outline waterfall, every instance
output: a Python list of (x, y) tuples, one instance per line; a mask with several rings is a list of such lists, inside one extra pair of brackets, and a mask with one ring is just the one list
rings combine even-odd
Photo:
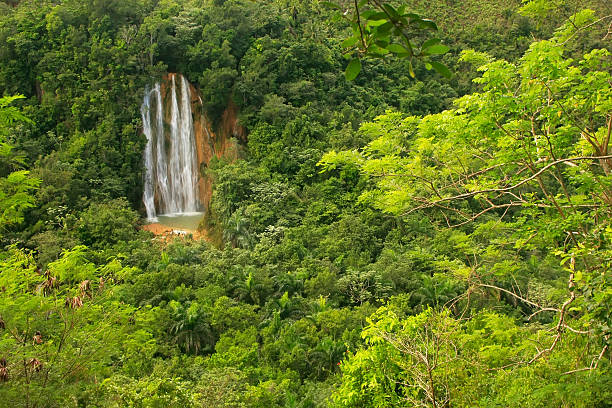
[(153, 168), (153, 149), (152, 132), (150, 116), (150, 92), (147, 87), (145, 90), (145, 95), (143, 103), (141, 107), (141, 112), (143, 124), (143, 131), (147, 138), (147, 143), (144, 154), (144, 162), (146, 170), (145, 174), (143, 199), (148, 217), (151, 221), (156, 220), (156, 215), (154, 201), (154, 195), (153, 172), (151, 171)]
[(159, 82), (151, 89), (146, 89), (141, 111), (144, 132), (147, 139), (147, 143), (144, 153), (145, 174), (143, 199), (149, 221), (157, 221), (157, 215), (176, 215), (197, 212), (200, 208), (198, 178), (198, 165), (191, 107), (191, 93), (189, 84), (185, 78), (180, 75), (180, 92), (177, 88), (177, 75), (171, 75), (171, 81), (169, 115), (169, 123), (163, 115), (168, 109), (162, 96), (162, 87)]
[[(164, 126), (163, 105), (161, 93), (161, 84), (155, 84), (154, 92), (156, 97), (156, 145), (156, 156), (157, 160), (155, 162), (156, 186), (159, 193), (159, 201), (162, 203), (167, 203), (171, 200), (170, 196), (167, 163), (167, 156), (165, 148), (166, 142), (165, 137)], [(155, 218), (155, 212), (152, 217)], [(164, 208), (161, 209), (163, 212)]]

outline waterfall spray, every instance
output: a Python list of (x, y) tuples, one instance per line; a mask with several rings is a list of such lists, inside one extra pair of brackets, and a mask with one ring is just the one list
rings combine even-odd
[(147, 216), (150, 221), (157, 221), (154, 200), (154, 182), (153, 163), (153, 151), (152, 132), (150, 114), (150, 92), (148, 88), (145, 91), (145, 95), (143, 103), (141, 107), (141, 112), (143, 123), (143, 131), (147, 138), (147, 143), (144, 155), (145, 168), (146, 170), (145, 175), (143, 200), (146, 208)]

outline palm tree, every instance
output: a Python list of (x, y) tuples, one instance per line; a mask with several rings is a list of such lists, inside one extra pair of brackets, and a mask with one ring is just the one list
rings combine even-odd
[(233, 213), (224, 228), (223, 233), (223, 238), (225, 242), (229, 242), (235, 248), (239, 247), (241, 248), (250, 249), (254, 243), (254, 239), (248, 230), (249, 224), (249, 219), (245, 214), (244, 209), (240, 208)]
[(439, 307), (443, 306), (457, 296), (459, 292), (459, 288), (442, 274), (436, 274), (432, 277), (423, 273), (422, 278), (422, 286), (412, 294), (412, 298), (415, 303), (415, 306), (419, 306), (424, 309), (426, 306)]
[(195, 301), (184, 304), (175, 301), (171, 301), (169, 305), (172, 310), (173, 321), (170, 327), (170, 333), (173, 337), (173, 341), (183, 350), (187, 353), (197, 355), (203, 352), (208, 352), (212, 351), (215, 343), (214, 335), (211, 327), (207, 320), (207, 315), (201, 306)]

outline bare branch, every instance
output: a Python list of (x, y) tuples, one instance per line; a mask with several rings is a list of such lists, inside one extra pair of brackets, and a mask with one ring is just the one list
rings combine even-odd
[[(576, 29), (565, 41), (559, 44), (558, 45), (558, 46), (562, 46), (566, 44), (568, 42), (581, 31), (591, 27), (603, 21), (608, 19), (612, 19), (612, 15), (607, 15), (589, 24), (582, 27), (578, 27), (570, 20), (569, 20)], [(610, 32), (609, 30), (608, 33), (604, 39), (605, 39)]]
[(579, 372), (588, 371), (594, 370), (598, 368), (598, 365), (604, 354), (608, 348), (608, 347), (607, 343), (602, 349), (600, 353), (597, 358), (593, 359), (590, 366), (568, 371), (562, 374), (566, 375)]
[(478, 283), (477, 286), (479, 286), (493, 289), (498, 290), (512, 296), (525, 303), (529, 305), (537, 308), (541, 311), (551, 311), (560, 312), (560, 309), (552, 308), (546, 308), (525, 298), (518, 295), (511, 291), (502, 288), (497, 286), (482, 283)]
[(418, 209), (436, 206), (439, 203), (458, 200), (472, 197), (476, 195), (488, 193), (507, 193), (535, 179), (538, 177), (550, 168), (560, 163), (591, 160), (611, 159), (612, 155), (608, 155), (604, 156), (587, 156), (559, 159), (548, 164), (541, 169), (530, 176), (511, 186), (503, 188), (495, 188), (479, 190), (465, 193), (430, 202), (427, 207), (423, 207), (409, 210), (405, 215), (412, 213)]

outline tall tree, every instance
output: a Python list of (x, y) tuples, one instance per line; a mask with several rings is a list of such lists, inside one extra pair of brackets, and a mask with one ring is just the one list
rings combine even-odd
[[(466, 249), (465, 269), (454, 272), (464, 276), (470, 291), (493, 291), (520, 304), (531, 318), (541, 313), (554, 313), (555, 319), (549, 340), (530, 358), (519, 363), (529, 363), (552, 352), (568, 330), (591, 338), (593, 363), (582, 369), (592, 370), (608, 351), (612, 340), (612, 302), (610, 280), (612, 269), (612, 155), (609, 149), (612, 121), (611, 57), (607, 49), (593, 49), (577, 62), (564, 54), (565, 45), (581, 30), (596, 21), (592, 11), (586, 10), (572, 17), (571, 21), (561, 27), (551, 40), (534, 42), (517, 65), (468, 50), (461, 55), (464, 61), (477, 63), (483, 76), (474, 80), (482, 86), (482, 91), (456, 100), (454, 109), (422, 118), (386, 115), (373, 124), (382, 134), (361, 151), (330, 152), (320, 162), (326, 170), (343, 164), (357, 167), (377, 186), (360, 197), (383, 211), (402, 217), (415, 213), (427, 216), (450, 229), (465, 227), (475, 235), (482, 233), (485, 223), (474, 232), (476, 221), (491, 221), (488, 228), (503, 224), (512, 232), (504, 239), (480, 250), (475, 246)], [(503, 252), (508, 244), (516, 248), (516, 262), (537, 254), (554, 255), (562, 265), (553, 272), (556, 287), (565, 287), (565, 296), (555, 296), (551, 304), (543, 304), (516, 279), (534, 282), (544, 279), (544, 271), (522, 273), (510, 259), (494, 259), (492, 251)]]

